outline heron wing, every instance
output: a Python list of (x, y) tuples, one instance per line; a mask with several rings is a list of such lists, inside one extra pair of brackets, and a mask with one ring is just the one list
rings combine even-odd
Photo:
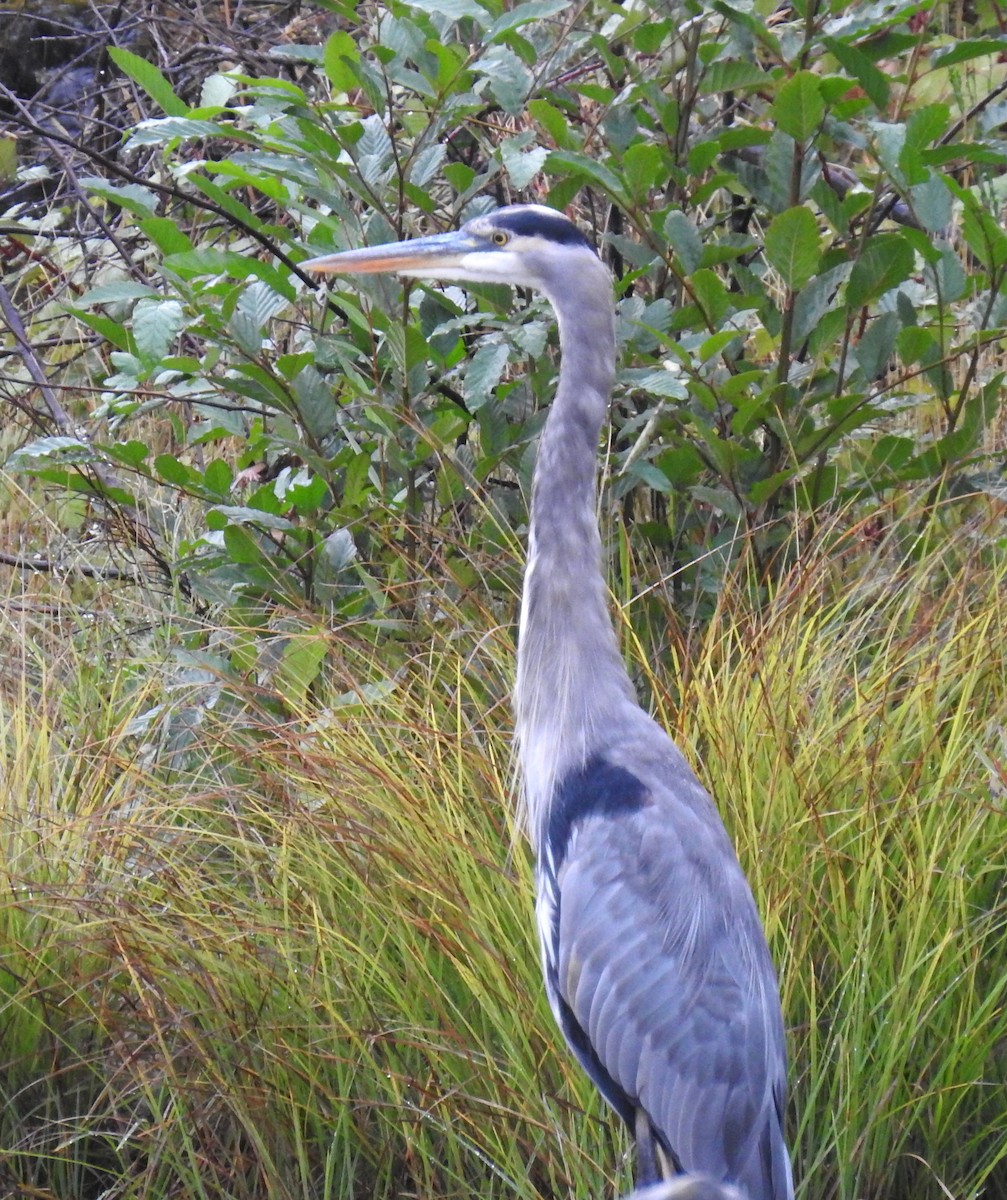
[(719, 817), (710, 800), (675, 751), (656, 770), (630, 772), (609, 762), (591, 764), (579, 775), (580, 802), (568, 794), (565, 844), (553, 841), (552, 955), (546, 953), (547, 976), (556, 1012), (574, 1049), (605, 1095), (623, 1117), (642, 1107), (663, 1146), (682, 1169), (741, 1184), (752, 1200), (781, 1200), (789, 1194), (789, 1167), (780, 1127), (786, 1065), (776, 979), (752, 895)]

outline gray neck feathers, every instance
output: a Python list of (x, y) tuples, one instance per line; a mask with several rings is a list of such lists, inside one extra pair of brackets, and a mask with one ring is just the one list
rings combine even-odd
[(547, 288), (560, 325), (561, 380), (541, 437), (534, 476), (530, 535), (520, 623), (516, 699), (519, 752), (533, 840), (539, 847), (555, 783), (604, 748), (627, 705), (635, 706), (632, 686), (620, 657), (608, 609), (596, 508), (597, 444), (611, 396), (615, 356), (614, 315), (609, 271), (595, 258), (585, 256), (585, 269), (574, 290), (567, 278), (562, 298)]

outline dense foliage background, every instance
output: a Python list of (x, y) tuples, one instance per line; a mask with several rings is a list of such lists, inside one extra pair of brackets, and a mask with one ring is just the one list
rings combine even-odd
[(16, 1195), (82, 1197), (604, 1196), (628, 1186), (623, 1138), (560, 1044), (538, 980), (526, 852), (515, 815), (507, 706), (529, 476), (556, 373), (552, 316), (536, 298), (371, 280), (318, 289), (296, 264), (323, 251), (446, 228), (494, 205), (527, 199), (564, 209), (591, 234), (616, 274), (621, 363), (604, 466), (603, 526), (619, 634), (641, 690), (712, 786), (758, 896), (782, 979), (792, 1058), (790, 1131), (801, 1200), (1007, 1195), (1007, 836), (1007, 629), (1003, 459), (1007, 42), (993, 4), (805, 4), (436, 0), (380, 5), (170, 7), (98, 32), (89, 88), (61, 110), (5, 92), (6, 119), (40, 148), (0, 199), (0, 355), (4, 620), (0, 635), (0, 946), (0, 1184)]

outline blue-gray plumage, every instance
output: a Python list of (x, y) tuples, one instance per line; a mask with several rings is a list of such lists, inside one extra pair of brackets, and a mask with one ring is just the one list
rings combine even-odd
[(794, 1185), (783, 1133), (785, 1050), (777, 981), (752, 895), (716, 809), (670, 737), (640, 708), (619, 652), (608, 610), (596, 513), (596, 463), (599, 437), (611, 395), (616, 363), (611, 275), (576, 226), (559, 213), (539, 206), (512, 206), (472, 220), (458, 232), (323, 257), (302, 265), (328, 272), (394, 272), (417, 278), (508, 283), (537, 289), (549, 299), (558, 318), (562, 361), (558, 390), (542, 434), (534, 476), (529, 551), (521, 613), (515, 697), (519, 754), (537, 870), (537, 913), (548, 996), (559, 1024), (582, 1065), (637, 1138), (637, 1185), (683, 1172), (738, 1186), (750, 1200), (791, 1200)]

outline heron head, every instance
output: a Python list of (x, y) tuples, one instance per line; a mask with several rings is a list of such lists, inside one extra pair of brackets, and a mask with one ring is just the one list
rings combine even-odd
[(301, 264), (306, 269), (324, 273), (358, 274), (395, 273), (406, 277), (451, 282), (487, 282), (529, 287), (551, 296), (578, 265), (601, 264), (589, 242), (573, 222), (557, 211), (540, 205), (512, 205), (472, 219), (456, 231), (313, 258)]

